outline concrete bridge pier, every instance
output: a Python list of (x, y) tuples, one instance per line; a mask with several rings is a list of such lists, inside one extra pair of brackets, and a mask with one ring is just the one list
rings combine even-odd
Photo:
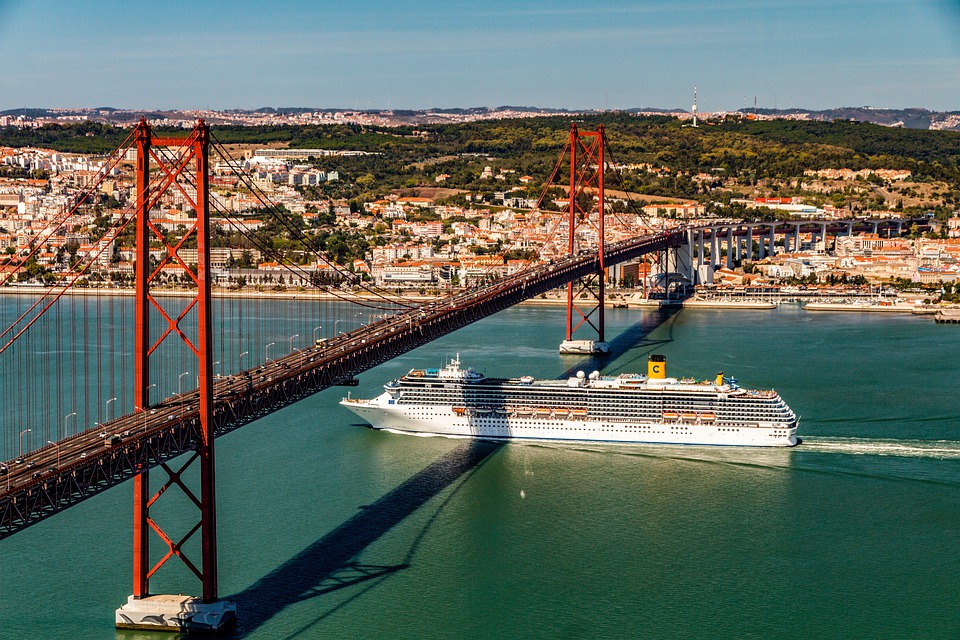
[(706, 258), (706, 262), (711, 268), (715, 268), (718, 254), (717, 243), (716, 229), (710, 228), (708, 231), (710, 235), (706, 249), (709, 254)]
[[(702, 229), (697, 231), (697, 272), (699, 273), (700, 268), (705, 264), (705, 242), (704, 237), (705, 233)], [(698, 284), (702, 284), (698, 276), (695, 282)]]
[(679, 273), (684, 275), (689, 283), (696, 283), (696, 261), (693, 252), (693, 231), (687, 231), (686, 242), (673, 250), (674, 256), (675, 270)]
[[(694, 284), (712, 284), (713, 262), (715, 255), (711, 247), (711, 255), (708, 257), (706, 253), (707, 248), (706, 241), (706, 235), (707, 231), (703, 229), (696, 230), (697, 248), (697, 255)], [(714, 235), (711, 231), (711, 244)]]
[(799, 252), (801, 247), (801, 223), (794, 223), (794, 233), (793, 252)]

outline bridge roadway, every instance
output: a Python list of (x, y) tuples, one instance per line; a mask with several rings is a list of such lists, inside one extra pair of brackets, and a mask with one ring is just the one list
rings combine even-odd
[[(355, 375), (453, 331), (530, 298), (597, 271), (597, 254), (590, 251), (545, 263), (477, 289), (473, 289), (390, 316), (307, 349), (271, 361), (260, 367), (214, 380), (214, 429), (216, 437), (333, 385), (349, 384)], [(153, 467), (195, 449), (199, 438), (198, 391), (169, 398), (143, 411), (129, 414), (2, 464), (8, 471), (0, 476), (0, 535), (1, 539)], [(677, 230), (606, 245), (606, 265), (613, 265), (653, 251), (680, 246), (686, 241), (687, 233)]]

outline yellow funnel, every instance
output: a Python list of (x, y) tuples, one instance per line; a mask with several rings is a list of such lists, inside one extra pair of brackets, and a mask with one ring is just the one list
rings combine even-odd
[(724, 379), (723, 372), (718, 372), (716, 379), (716, 385), (721, 386), (724, 384)]
[(666, 376), (666, 363), (665, 356), (653, 354), (648, 358), (648, 378), (655, 379), (664, 379)]

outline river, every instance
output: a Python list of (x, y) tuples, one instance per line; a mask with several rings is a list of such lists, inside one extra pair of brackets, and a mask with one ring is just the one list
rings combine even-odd
[[(464, 439), (406, 436), (366, 429), (336, 403), (349, 389), (330, 389), (217, 440), (220, 594), (238, 601), (240, 638), (865, 638), (958, 637), (957, 585), (960, 574), (960, 364), (957, 327), (901, 314), (808, 313), (786, 304), (773, 311), (687, 310), (674, 314), (618, 308), (606, 312), (614, 356), (596, 364), (557, 354), (564, 318), (563, 308), (514, 307), (365, 373), (350, 393), (367, 397), (410, 368), (440, 366), (452, 355), (488, 374), (557, 377), (574, 370), (643, 371), (648, 354), (664, 354), (670, 375), (710, 377), (722, 370), (748, 388), (776, 388), (800, 417), (801, 446), (782, 449), (480, 443)], [(0, 638), (167, 638), (171, 635), (114, 631), (113, 614), (131, 590), (132, 486), (128, 482), (0, 543)], [(174, 530), (191, 526), (196, 510), (185, 498), (164, 499), (154, 517)], [(151, 581), (153, 591), (181, 591), (199, 587), (177, 564)]]

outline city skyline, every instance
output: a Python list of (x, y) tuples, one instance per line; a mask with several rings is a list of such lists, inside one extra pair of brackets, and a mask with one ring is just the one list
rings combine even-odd
[(513, 3), (495, 0), (480, 5), (429, 0), (405, 5), (403, 15), (381, 0), (368, 0), (350, 4), (293, 2), (269, 8), (246, 0), (204, 3), (188, 12), (166, 0), (144, 11), (138, 3), (122, 2), (109, 7), (84, 1), (67, 4), (0, 0), (0, 54), (6, 62), (0, 109), (109, 106), (126, 109), (253, 109), (264, 107), (415, 109), (517, 105), (564, 109), (691, 108), (694, 84), (699, 87), (698, 108), (704, 112), (753, 107), (819, 109), (852, 106), (960, 111), (960, 8), (944, 0), (880, 0), (865, 8), (859, 2), (803, 0), (786, 5), (768, 0), (751, 0), (624, 3), (602, 0), (587, 7), (568, 1)]

